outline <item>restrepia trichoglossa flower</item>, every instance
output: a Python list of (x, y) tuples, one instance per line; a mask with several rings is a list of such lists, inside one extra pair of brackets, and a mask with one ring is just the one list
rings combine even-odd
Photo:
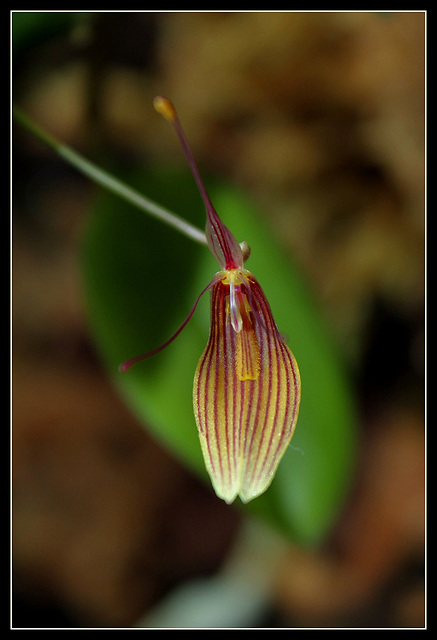
[(211, 326), (207, 345), (198, 363), (194, 378), (193, 393), (193, 405), (203, 457), (216, 494), (228, 503), (232, 503), (238, 495), (245, 504), (263, 493), (270, 485), (295, 429), (300, 401), (300, 377), (296, 360), (279, 332), (263, 290), (253, 274), (243, 266), (249, 252), (246, 243), (239, 244), (227, 227), (223, 223), (212, 205), (173, 105), (167, 98), (157, 97), (154, 102), (155, 109), (172, 123), (181, 143), (206, 207), (206, 237), (209, 248), (220, 266), (220, 270), (198, 297), (188, 316), (173, 336), (158, 348), (128, 361), (120, 367), (124, 372), (133, 364), (162, 350), (176, 338), (192, 316), (203, 293), (211, 290)]

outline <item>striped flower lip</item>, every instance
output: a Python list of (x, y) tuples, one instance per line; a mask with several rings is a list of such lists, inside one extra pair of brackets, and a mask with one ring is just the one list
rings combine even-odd
[(180, 140), (206, 207), (206, 237), (209, 248), (219, 264), (221, 269), (198, 297), (187, 318), (167, 342), (150, 352), (132, 359), (120, 366), (124, 372), (133, 364), (158, 352), (170, 344), (179, 334), (192, 316), (202, 295), (210, 289), (211, 295), (211, 324), (208, 342), (196, 368), (193, 389), (193, 407), (204, 461), (216, 494), (230, 505), (238, 495), (245, 504), (265, 492), (271, 483), (295, 430), (300, 400), (300, 377), (296, 360), (280, 334), (263, 290), (251, 272), (243, 267), (248, 255), (246, 243), (239, 244), (227, 227), (223, 224), (211, 203), (173, 106), (167, 98), (159, 97), (154, 100), (155, 109), (172, 123)]
[[(207, 346), (198, 364), (194, 379), (193, 400), (195, 416), (205, 463), (217, 495), (230, 504), (238, 494), (243, 502), (248, 502), (264, 492), (272, 481), (280, 461), (292, 437), (297, 420), (300, 392), (300, 380), (297, 364), (291, 352), (280, 336), (264, 293), (254, 276), (247, 270), (223, 271), (223, 275), (211, 289), (211, 328)], [(236, 313), (239, 323), (235, 329), (231, 312), (231, 284), (234, 280)]]

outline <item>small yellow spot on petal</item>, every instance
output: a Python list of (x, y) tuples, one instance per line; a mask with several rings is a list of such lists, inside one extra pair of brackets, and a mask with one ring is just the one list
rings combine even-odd
[(252, 329), (247, 330), (243, 324), (243, 330), (237, 334), (236, 351), (236, 360), (237, 376), (240, 381), (251, 380), (257, 380), (260, 372), (260, 352), (258, 342), (254, 330)]

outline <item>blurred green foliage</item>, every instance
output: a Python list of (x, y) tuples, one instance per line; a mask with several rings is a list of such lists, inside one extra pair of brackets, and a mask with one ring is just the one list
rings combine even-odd
[(84, 13), (80, 12), (56, 11), (36, 11), (32, 12), (22, 11), (12, 11), (12, 45), (14, 57), (25, 51), (38, 46), (54, 37), (68, 33), (71, 29), (83, 19)]
[[(102, 193), (91, 211), (84, 235), (83, 258), (85, 295), (92, 333), (116, 386), (128, 404), (154, 436), (209, 484), (202, 458), (192, 408), (192, 383), (196, 364), (206, 344), (209, 326), (209, 299), (205, 294), (189, 324), (175, 342), (164, 351), (123, 374), (118, 373), (118, 365), (126, 359), (149, 350), (165, 341), (185, 318), (198, 295), (219, 268), (207, 249), (172, 231), (110, 194)], [(344, 500), (354, 466), (355, 436), (355, 409), (349, 381), (327, 333), (323, 322), (295, 268), (283, 254), (272, 229), (260, 220), (254, 209), (242, 195), (227, 185), (213, 183), (208, 185), (212, 201), (220, 215), (239, 241), (246, 240), (253, 250), (247, 266), (261, 282), (280, 330), (289, 337), (289, 344), (298, 361), (302, 378), (302, 402), (295, 435), (271, 486), (265, 494), (242, 508), (266, 520), (302, 544), (316, 544), (327, 534)], [(122, 176), (126, 182), (198, 226), (203, 227), (205, 215), (200, 198), (186, 170), (181, 174), (167, 168)]]

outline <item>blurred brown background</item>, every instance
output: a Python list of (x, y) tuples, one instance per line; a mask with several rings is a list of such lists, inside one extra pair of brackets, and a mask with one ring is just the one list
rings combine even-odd
[[(274, 582), (271, 609), (264, 624), (275, 627), (416, 627), (424, 625), (425, 452), (424, 447), (424, 200), (425, 16), (422, 12), (196, 13), (122, 13), (85, 13), (72, 28), (51, 34), (16, 53), (13, 59), (13, 99), (45, 129), (95, 161), (101, 154), (130, 164), (171, 160), (176, 142), (150, 107), (155, 94), (168, 95), (178, 107), (196, 157), (203, 166), (240, 186), (255, 200), (308, 280), (355, 382), (359, 404), (361, 449), (353, 493), (327, 542), (318, 550), (304, 550), (290, 544)], [(175, 586), (194, 576), (211, 575), (221, 566), (240, 527), (239, 515), (218, 501), (147, 435), (116, 396), (98, 362), (88, 334), (81, 296), (78, 249), (81, 228), (96, 188), (19, 128), (14, 129), (13, 184), (13, 577), (15, 626), (130, 626)]]

